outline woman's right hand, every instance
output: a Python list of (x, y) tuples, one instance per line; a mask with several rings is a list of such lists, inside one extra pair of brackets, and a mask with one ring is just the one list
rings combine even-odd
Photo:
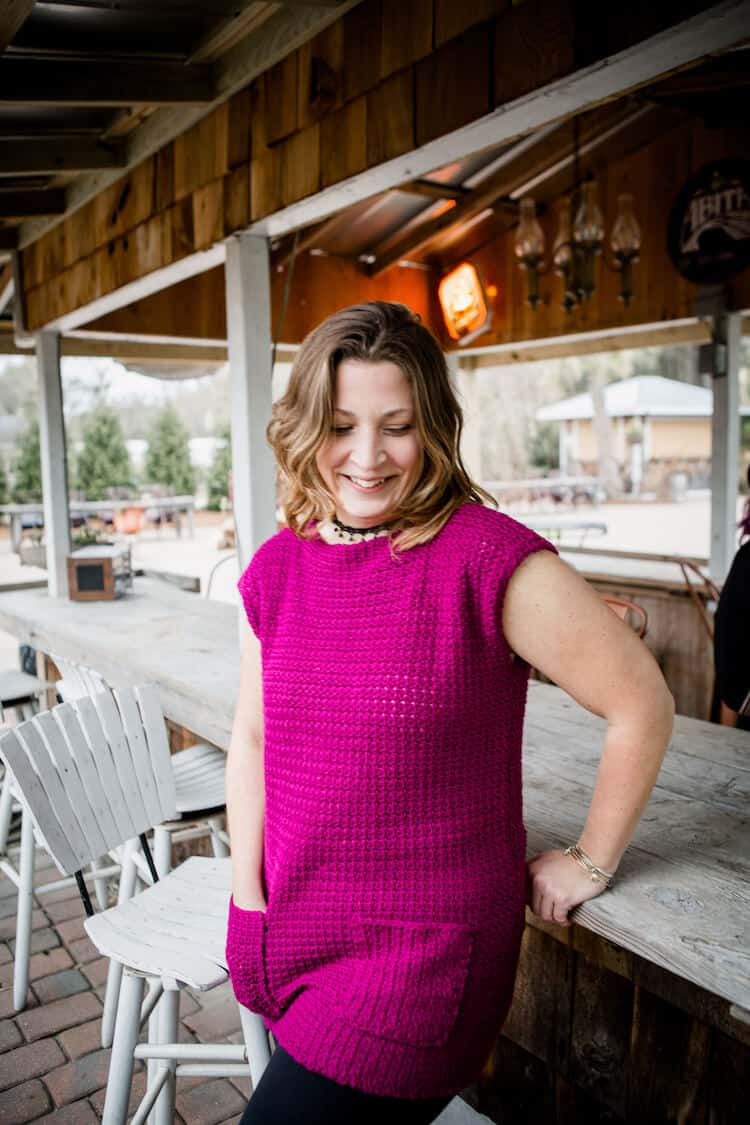
[(241, 892), (233, 891), (231, 896), (235, 906), (241, 910), (246, 911), (261, 911), (265, 913), (267, 909), (267, 903), (262, 895), (254, 895), (251, 893), (243, 896)]

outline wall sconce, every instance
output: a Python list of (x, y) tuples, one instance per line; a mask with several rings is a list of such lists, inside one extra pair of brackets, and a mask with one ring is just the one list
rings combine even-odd
[[(538, 277), (552, 268), (564, 281), (563, 307), (569, 312), (577, 305), (589, 300), (596, 287), (596, 258), (601, 254), (606, 267), (620, 274), (619, 299), (627, 306), (633, 297), (632, 278), (632, 265), (638, 261), (640, 248), (640, 230), (633, 211), (633, 196), (627, 192), (618, 195), (618, 213), (611, 232), (610, 245), (614, 259), (612, 265), (603, 253), (604, 233), (603, 217), (596, 197), (596, 184), (591, 181), (582, 185), (580, 193), (561, 204), (559, 229), (553, 245), (551, 263), (544, 265), (544, 235), (536, 217), (534, 200), (528, 197), (521, 200), (521, 216), (515, 239), (515, 252), (521, 267), (528, 272), (528, 303), (535, 309), (539, 301)], [(574, 220), (571, 227), (572, 202), (577, 204)]]
[(450, 337), (463, 345), (490, 326), (491, 320), (490, 310), (482, 281), (475, 266), (469, 262), (464, 262), (443, 277), (438, 286), (438, 296), (445, 323)]

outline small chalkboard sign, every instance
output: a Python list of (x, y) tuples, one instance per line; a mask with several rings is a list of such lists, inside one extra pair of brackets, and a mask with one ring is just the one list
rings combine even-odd
[(111, 600), (121, 596), (132, 587), (132, 572), (130, 546), (91, 545), (87, 547), (80, 548), (67, 556), (69, 588), (69, 597), (73, 600)]
[(736, 159), (724, 159), (707, 164), (688, 180), (675, 199), (670, 214), (667, 237), (668, 251), (677, 270), (686, 279), (697, 284), (720, 284), (750, 265), (750, 162)]

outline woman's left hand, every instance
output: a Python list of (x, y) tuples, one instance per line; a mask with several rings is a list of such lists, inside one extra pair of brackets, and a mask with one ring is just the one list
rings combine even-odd
[(572, 925), (567, 913), (580, 904), (601, 894), (606, 888), (602, 882), (593, 881), (587, 872), (561, 850), (550, 850), (533, 857), (527, 864), (527, 902), (533, 912), (543, 920), (565, 926)]

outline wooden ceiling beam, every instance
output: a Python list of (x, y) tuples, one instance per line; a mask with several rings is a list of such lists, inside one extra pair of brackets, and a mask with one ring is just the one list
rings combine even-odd
[(188, 66), (170, 60), (157, 62), (124, 58), (106, 60), (2, 57), (0, 61), (0, 105), (106, 106), (210, 104), (214, 97), (212, 67)]
[(470, 194), (468, 189), (459, 185), (444, 184), (434, 180), (424, 178), (400, 185), (397, 189), (398, 191), (430, 198), (437, 200), (457, 200), (465, 198)]
[(65, 192), (61, 189), (57, 189), (34, 191), (3, 191), (0, 182), (0, 218), (20, 218), (34, 216), (63, 214), (65, 209)]
[(2, 53), (11, 42), (33, 10), (35, 0), (3, 0), (0, 4), (0, 53)]
[(194, 48), (187, 60), (188, 65), (214, 62), (218, 57), (253, 32), (270, 18), (278, 8), (280, 4), (261, 2), (254, 0), (246, 0), (238, 4), (232, 15), (223, 19), (208, 32)]
[(24, 174), (54, 174), (64, 172), (78, 172), (122, 168), (125, 164), (124, 147), (113, 143), (103, 144), (93, 138), (51, 137), (34, 139), (0, 138), (0, 177)]

